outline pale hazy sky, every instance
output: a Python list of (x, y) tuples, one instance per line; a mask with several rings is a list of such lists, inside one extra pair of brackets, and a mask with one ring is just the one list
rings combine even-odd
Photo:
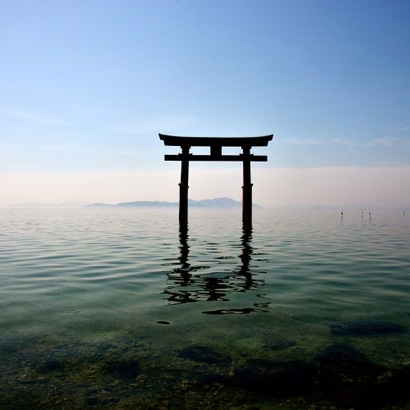
[[(36, 0), (0, 0), (0, 206), (20, 202), (59, 202), (77, 200), (92, 202), (116, 202), (136, 200), (178, 200), (179, 163), (163, 162), (163, 154), (176, 152), (162, 145), (157, 132), (179, 135), (217, 136), (253, 136), (274, 133), (275, 137), (267, 149), (257, 150), (268, 155), (268, 163), (253, 163), (254, 201), (264, 206), (317, 205), (410, 207), (410, 58), (410, 2), (406, 0), (269, 0), (145, 0)], [(191, 163), (190, 198), (197, 199), (225, 196), (241, 199), (241, 163)]]

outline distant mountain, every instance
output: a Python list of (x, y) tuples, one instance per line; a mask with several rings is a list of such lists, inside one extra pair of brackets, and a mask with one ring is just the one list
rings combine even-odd
[(226, 198), (222, 197), (222, 198), (209, 199), (199, 200), (189, 200), (188, 202), (191, 207), (211, 208), (215, 207), (222, 208), (237, 208), (242, 206), (242, 202), (236, 201), (230, 198)]
[(95, 203), (85, 206), (91, 208), (120, 208), (143, 207), (177, 207), (178, 203), (174, 202), (158, 201), (134, 201), (130, 202), (123, 202), (115, 204), (101, 203)]
[(121, 208), (128, 207), (174, 207), (178, 206), (178, 203), (174, 202), (158, 201), (135, 201), (131, 202), (124, 202), (113, 205), (116, 207), (123, 207)]
[[(155, 207), (159, 208), (166, 207), (178, 207), (178, 202), (156, 201), (134, 201), (132, 202), (123, 202), (115, 204), (97, 203), (92, 204), (86, 206), (93, 208), (100, 208), (115, 207), (119, 208), (140, 207)], [(238, 208), (242, 207), (242, 202), (234, 200), (230, 198), (217, 198), (213, 199), (195, 200), (189, 199), (189, 207), (198, 208)], [(254, 207), (260, 208), (260, 206), (253, 204)]]
[(110, 204), (106, 203), (91, 203), (93, 204), (89, 204), (85, 205), (85, 207), (90, 208), (111, 208), (115, 206), (115, 205)]

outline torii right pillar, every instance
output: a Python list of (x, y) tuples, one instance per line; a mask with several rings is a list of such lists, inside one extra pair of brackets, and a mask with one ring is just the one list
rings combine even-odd
[(251, 228), (252, 224), (252, 193), (251, 172), (251, 159), (250, 146), (243, 146), (243, 155), (242, 153), (243, 161), (243, 184), (242, 188), (243, 192), (242, 205), (242, 219), (244, 228)]

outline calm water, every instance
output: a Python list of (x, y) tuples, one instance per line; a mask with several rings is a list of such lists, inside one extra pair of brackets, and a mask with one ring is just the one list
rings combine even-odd
[(400, 211), (372, 211), (371, 219), (366, 211), (345, 211), (343, 219), (338, 211), (255, 211), (252, 232), (242, 232), (240, 210), (190, 210), (189, 232), (179, 232), (177, 210), (135, 209), (2, 209), (0, 214), (0, 408), (118, 408), (181, 408), (262, 409), (279, 408), (409, 408), (410, 356), (410, 216)]

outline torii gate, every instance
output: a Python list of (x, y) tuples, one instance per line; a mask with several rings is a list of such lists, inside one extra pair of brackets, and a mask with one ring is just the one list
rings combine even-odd
[[(272, 140), (273, 134), (264, 136), (250, 137), (223, 138), (213, 137), (186, 137), (166, 135), (159, 133), (160, 139), (164, 141), (165, 146), (181, 146), (181, 153), (174, 155), (164, 155), (166, 161), (181, 161), (181, 173), (179, 203), (179, 221), (182, 226), (187, 226), (188, 220), (188, 191), (189, 161), (242, 161), (243, 165), (243, 187), (242, 219), (244, 226), (250, 227), (252, 223), (252, 200), (251, 161), (263, 162), (267, 162), (267, 156), (261, 155), (255, 155), (251, 153), (251, 148), (265, 146)], [(196, 155), (189, 152), (191, 147), (210, 147), (210, 155)], [(223, 147), (241, 147), (243, 152), (236, 155), (223, 155), (222, 150)]]

